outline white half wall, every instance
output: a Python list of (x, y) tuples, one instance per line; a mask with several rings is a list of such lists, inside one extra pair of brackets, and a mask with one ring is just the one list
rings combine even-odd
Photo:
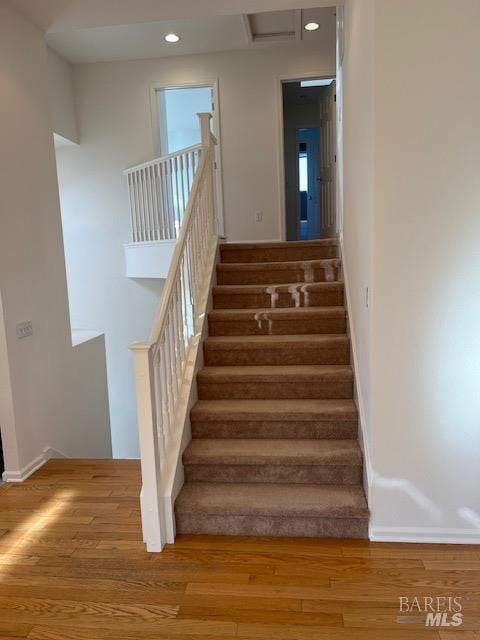
[(176, 240), (163, 240), (161, 241), (156, 241), (128, 243), (124, 246), (125, 252), (125, 266), (126, 276), (130, 278), (155, 278), (166, 279), (168, 274), (176, 244)]
[[(47, 54), (42, 32), (3, 2), (0, 6), (0, 76), (2, 80), (2, 98), (0, 102), (0, 191), (1, 213), (0, 254), (0, 286), (3, 310), (3, 328), (0, 332), (0, 352), (1, 426), (7, 472), (15, 473), (27, 468), (49, 448), (60, 451), (67, 456), (108, 457), (110, 453), (107, 424), (92, 411), (92, 398), (84, 394), (71, 340), (63, 248), (48, 91)], [(32, 321), (33, 335), (19, 340), (16, 336), (16, 323), (27, 320)], [(7, 407), (8, 421), (4, 419), (3, 407)], [(91, 376), (92, 372), (83, 370), (84, 375)]]
[[(371, 535), (376, 540), (480, 542), (480, 429), (480, 397), (478, 390), (480, 366), (480, 298), (478, 292), (480, 217), (480, 183), (478, 179), (480, 94), (478, 42), (480, 6), (477, 0), (426, 0), (421, 3), (411, 0), (346, 2), (347, 46), (344, 65), (345, 167), (344, 244), (351, 296), (354, 300), (352, 317), (359, 353), (371, 350), (371, 360), (365, 359), (364, 391), (371, 459)], [(371, 311), (362, 310), (361, 295), (371, 273)], [(356, 122), (366, 130), (356, 131)]]

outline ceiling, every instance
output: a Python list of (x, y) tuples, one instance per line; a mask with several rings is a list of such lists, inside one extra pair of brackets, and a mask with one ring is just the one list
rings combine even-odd
[[(331, 6), (332, 0), (227, 0), (155, 0), (6, 0), (46, 32), (66, 31), (79, 29), (175, 20), (183, 19), (206, 18), (212, 16), (236, 15), (292, 9)], [(344, 0), (336, 0), (335, 5), (342, 5)]]
[[(273, 43), (296, 40), (313, 45), (329, 34), (335, 31), (335, 7), (324, 7), (299, 10), (276, 11), (261, 14), (239, 15), (220, 15), (189, 19), (159, 21), (51, 32), (46, 33), (47, 44), (72, 63), (82, 63), (162, 57), (263, 47)], [(309, 32), (303, 30), (302, 25), (310, 21), (317, 21), (321, 26), (317, 31)], [(181, 37), (179, 43), (171, 44), (165, 42), (164, 35), (174, 32)]]

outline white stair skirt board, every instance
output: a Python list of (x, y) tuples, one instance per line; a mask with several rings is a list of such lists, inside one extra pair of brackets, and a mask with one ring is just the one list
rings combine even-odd
[(40, 455), (35, 458), (29, 463), (19, 470), (10, 470), (6, 469), (2, 474), (2, 478), (4, 482), (20, 483), (24, 481), (47, 462), (48, 460), (56, 458), (66, 458), (66, 456), (60, 452), (49, 447), (46, 447)]
[(126, 276), (130, 278), (155, 278), (166, 279), (176, 244), (176, 239), (171, 239), (167, 240), (142, 242), (133, 242), (124, 245), (125, 253)]

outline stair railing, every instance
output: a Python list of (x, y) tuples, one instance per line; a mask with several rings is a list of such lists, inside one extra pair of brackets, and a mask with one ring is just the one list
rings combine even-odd
[(143, 242), (173, 239), (177, 238), (195, 176), (201, 157), (202, 145), (195, 145), (175, 153), (161, 157), (125, 170), (128, 184), (132, 242)]
[[(164, 494), (165, 472), (171, 461), (174, 435), (178, 443), (178, 434), (174, 431), (183, 428), (175, 419), (190, 350), (199, 331), (199, 303), (205, 283), (209, 276), (208, 260), (217, 244), (217, 222), (213, 182), (215, 137), (210, 132), (210, 113), (199, 114), (202, 135), (200, 148), (196, 151), (200, 160), (193, 179), (171, 264), (149, 340), (143, 343), (135, 343), (130, 346), (134, 359), (142, 480), (141, 511), (144, 540), (149, 551), (161, 551), (167, 539), (167, 527), (172, 516), (171, 507)], [(172, 209), (167, 212), (173, 216)]]

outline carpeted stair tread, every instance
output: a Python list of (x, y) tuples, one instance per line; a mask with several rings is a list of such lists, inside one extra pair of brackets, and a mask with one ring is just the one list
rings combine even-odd
[(271, 335), (314, 334), (346, 334), (346, 311), (344, 307), (330, 307), (301, 307), (259, 308), (215, 309), (211, 311), (208, 316), (210, 335)]
[(236, 366), (259, 365), (274, 365), (278, 366), (307, 364), (312, 365), (346, 365), (350, 363), (350, 342), (347, 334), (298, 334), (294, 335), (282, 334), (211, 336), (204, 341), (205, 366)]
[(352, 368), (348, 365), (290, 365), (281, 367), (277, 366), (262, 365), (258, 366), (235, 366), (205, 367), (199, 372), (197, 377), (198, 381), (219, 384), (226, 384), (232, 382), (260, 382), (267, 381), (271, 382), (316, 383), (326, 379), (333, 380), (351, 380), (353, 376)]
[(229, 251), (244, 250), (271, 249), (287, 250), (291, 248), (304, 248), (313, 247), (338, 246), (338, 241), (334, 238), (325, 238), (325, 239), (290, 241), (277, 241), (224, 243), (220, 245), (221, 252), (223, 259), (223, 254)]
[(233, 515), (256, 516), (271, 516), (283, 518), (295, 517), (330, 518), (367, 518), (368, 511), (363, 490), (360, 486), (312, 485), (257, 483), (227, 483), (187, 482), (183, 487), (175, 503), (176, 514), (219, 515), (226, 517)]
[(325, 258), (336, 257), (338, 252), (338, 243), (335, 238), (308, 241), (271, 242), (249, 243), (230, 243), (220, 245), (222, 262), (255, 262), (261, 260), (268, 261)]
[(281, 420), (286, 422), (307, 421), (320, 421), (356, 420), (358, 416), (354, 400), (336, 399), (331, 400), (317, 399), (290, 399), (256, 400), (198, 400), (191, 410), (192, 420), (229, 422), (242, 420), (253, 421), (277, 421)]
[(286, 335), (278, 335), (238, 336), (211, 336), (206, 339), (204, 343), (207, 348), (213, 350), (257, 350), (262, 348), (269, 349), (276, 349), (308, 347), (313, 347), (320, 346), (324, 348), (335, 348), (349, 344), (349, 339), (347, 335), (337, 334), (308, 334)]
[(318, 317), (324, 317), (345, 318), (346, 312), (344, 307), (296, 307), (291, 308), (273, 308), (251, 309), (215, 309), (209, 312), (209, 318), (216, 320), (231, 321), (259, 318), (266, 315), (273, 320), (297, 320), (308, 319)]
[(361, 466), (362, 458), (358, 442), (354, 440), (302, 440), (268, 439), (257, 440), (253, 439), (193, 439), (184, 453), (184, 465), (280, 465), (284, 466), (295, 465), (320, 465), (329, 466), (342, 465)]
[(312, 282), (308, 283), (302, 282), (267, 284), (250, 284), (228, 285), (217, 285), (213, 287), (213, 295), (221, 294), (244, 295), (248, 293), (257, 294), (264, 293), (266, 289), (270, 290), (275, 289), (287, 292), (291, 288), (297, 287), (298, 288), (303, 287), (308, 291), (344, 291), (344, 283), (340, 281), (333, 281), (331, 282)]
[(214, 308), (218, 309), (253, 308), (282, 308), (320, 306), (342, 306), (344, 302), (344, 282), (332, 281), (330, 282), (313, 282), (309, 283), (297, 282), (278, 284), (236, 284), (215, 286), (212, 291)]
[(307, 269), (317, 267), (322, 268), (331, 266), (337, 268), (340, 266), (340, 260), (337, 258), (326, 258), (328, 259), (306, 260), (293, 260), (268, 262), (244, 263), (218, 263), (217, 268), (218, 272), (239, 271), (278, 271), (302, 269)]
[(336, 257), (316, 260), (294, 260), (267, 262), (221, 263), (217, 265), (217, 285), (267, 284), (275, 283), (282, 284), (296, 282), (310, 283), (315, 282), (339, 281), (340, 260)]

